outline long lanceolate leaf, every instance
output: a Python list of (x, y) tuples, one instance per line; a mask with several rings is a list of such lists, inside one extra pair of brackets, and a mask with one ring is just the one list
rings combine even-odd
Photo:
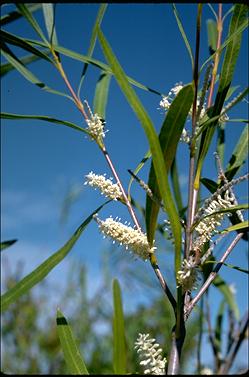
[(66, 126), (74, 129), (78, 131), (86, 133), (88, 136), (89, 134), (90, 133), (86, 130), (74, 124), (74, 123), (46, 116), (36, 115), (23, 115), (8, 113), (0, 113), (0, 118), (4, 119), (13, 120), (25, 120), (23, 119), (30, 120), (41, 120), (46, 122), (53, 123)]
[(176, 255), (180, 255), (181, 251), (181, 227), (176, 207), (173, 200), (167, 175), (165, 172), (165, 163), (159, 140), (152, 122), (134, 90), (129, 83), (127, 77), (100, 29), (98, 33), (99, 40), (105, 56), (111, 68), (120, 87), (140, 122), (145, 132), (148, 139), (152, 156), (156, 177), (160, 188), (160, 192), (165, 208), (168, 213), (172, 228), (175, 244)]
[(73, 335), (72, 331), (66, 319), (61, 311), (57, 309), (57, 316), (56, 321), (57, 325), (57, 329), (61, 345), (67, 366), (69, 374), (76, 375), (87, 375), (89, 374), (84, 361), (81, 355), (75, 339)]
[(2, 50), (1, 52), (2, 54), (10, 64), (12, 64), (15, 69), (19, 71), (28, 81), (42, 89), (51, 93), (63, 96), (68, 98), (71, 99), (71, 97), (70, 96), (66, 94), (50, 88), (38, 78), (29, 70), (25, 67), (23, 63), (16, 57), (4, 42), (2, 44)]
[[(192, 84), (190, 84), (183, 87), (172, 103), (168, 111), (160, 131), (159, 140), (164, 158), (165, 170), (164, 175), (167, 175), (174, 160), (178, 144), (183, 128), (194, 98), (194, 92)], [(150, 243), (154, 238), (156, 228), (159, 209), (159, 205), (155, 202), (151, 200), (151, 198), (147, 196), (146, 205), (146, 226)], [(148, 185), (156, 197), (161, 201), (161, 194), (153, 163), (152, 163), (149, 175)], [(179, 261), (177, 261), (178, 266)]]
[[(2, 16), (0, 20), (0, 22), (1, 26), (5, 25), (18, 19), (24, 16), (18, 11), (11, 11), (11, 12), (7, 14)], [(27, 6), (30, 12), (34, 12), (39, 9), (41, 8), (42, 4), (38, 4), (40, 3), (36, 4), (27, 4)]]
[(56, 32), (55, 27), (55, 8), (54, 10), (55, 4), (49, 3), (43, 3), (42, 6), (45, 23), (49, 38), (51, 44), (58, 44)]
[(77, 229), (73, 235), (63, 247), (61, 248), (44, 262), (33, 271), (16, 284), (16, 285), (1, 296), (1, 311), (5, 311), (9, 306), (11, 304), (17, 300), (21, 296), (30, 290), (34, 286), (46, 277), (51, 270), (59, 263), (63, 260), (73, 247), (76, 242), (80, 236), (92, 219), (94, 214), (96, 214), (108, 201), (96, 209)]
[(113, 325), (113, 341), (114, 339), (113, 348), (113, 366), (115, 374), (126, 374), (126, 351), (125, 334), (124, 317), (123, 312), (121, 292), (119, 284), (117, 279), (114, 279), (113, 284), (113, 302), (114, 306)]
[[(241, 44), (242, 32), (241, 32), (232, 39), (227, 46), (222, 67), (220, 76), (220, 80), (218, 90), (213, 108), (212, 108), (210, 116), (211, 118), (219, 115), (220, 114), (231, 83), (235, 67)], [(202, 135), (196, 175), (195, 181), (194, 185), (197, 190), (199, 187), (199, 183), (202, 166), (204, 160), (211, 142), (218, 120), (218, 118), (215, 122), (211, 123), (209, 127)], [(247, 16), (247, 6), (244, 4), (236, 4), (233, 15), (230, 25), (228, 37), (234, 33), (245, 20)]]
[[(91, 57), (93, 53), (95, 46), (97, 38), (97, 30), (100, 26), (106, 10), (107, 6), (107, 4), (101, 4), (99, 9), (95, 23), (93, 29), (87, 54), (88, 57)], [(88, 68), (88, 63), (85, 62), (82, 72), (80, 81), (77, 95), (80, 97), (80, 93), (83, 82)]]
[(110, 83), (111, 78), (111, 74), (107, 72), (103, 71), (102, 71), (96, 86), (94, 100), (94, 113), (97, 113), (101, 118), (105, 120), (105, 114)]

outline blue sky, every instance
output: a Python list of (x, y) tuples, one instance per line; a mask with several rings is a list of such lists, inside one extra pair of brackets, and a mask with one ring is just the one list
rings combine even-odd
[[(98, 148), (82, 134), (68, 128), (39, 121), (2, 121), (2, 195), (2, 240), (17, 238), (18, 242), (6, 252), (9, 261), (12, 265), (22, 258), (25, 264), (23, 274), (29, 272), (64, 244), (84, 218), (103, 202), (103, 197), (89, 187), (83, 185), (84, 175), (91, 171), (110, 174), (105, 161)], [(126, 73), (139, 82), (165, 94), (178, 82), (189, 83), (192, 79), (190, 60), (174, 16), (171, 4), (109, 4), (102, 25), (102, 30)], [(148, 143), (142, 128), (116, 83), (112, 77), (106, 113), (106, 127), (109, 131), (106, 136), (106, 146), (123, 183), (127, 187), (130, 177), (126, 169), (134, 169), (148, 150)], [(24, 79), (18, 72), (13, 71), (2, 79), (1, 111), (22, 114), (35, 114), (51, 116), (85, 126), (81, 115), (69, 100), (43, 91)], [(57, 4), (56, 15), (56, 27), (59, 44), (86, 55), (99, 4), (76, 4)], [(68, 257), (50, 273), (49, 279), (58, 282), (67, 269), (71, 259), (87, 264), (91, 276), (99, 276), (102, 255), (109, 244), (99, 233), (94, 221), (88, 227)], [(51, 88), (68, 92), (58, 73), (43, 60), (30, 65), (29, 69)], [(177, 4), (178, 11), (193, 51), (195, 43), (195, 24), (197, 9), (196, 4)], [(231, 283), (235, 281), (239, 306), (242, 314), (248, 305), (247, 296), (239, 292), (247, 292), (247, 276), (224, 267), (220, 275)], [(242, 91), (248, 84), (248, 34), (244, 33), (242, 47), (232, 85), (240, 85)], [(135, 88), (135, 89), (159, 132), (163, 119), (162, 111), (158, 110), (160, 96)], [(89, 66), (81, 93), (81, 99), (93, 103), (94, 91), (100, 72), (96, 67)], [(178, 158), (180, 179), (185, 203), (187, 198), (188, 151), (186, 145), (180, 145)], [(63, 57), (63, 66), (73, 87), (77, 90), (83, 63)], [(244, 126), (239, 123), (228, 123), (225, 159), (226, 164)], [(31, 27), (25, 20), (21, 19), (7, 25), (4, 29), (14, 34), (29, 38), (38, 39)], [(210, 9), (205, 3), (203, 10), (200, 57), (201, 64), (208, 58), (206, 20), (214, 17)], [(73, 188), (80, 191), (79, 199), (72, 205), (66, 224), (61, 224), (60, 219), (63, 202), (69, 190)], [(119, 216), (124, 220), (130, 220), (127, 210), (119, 202), (107, 206), (100, 212), (100, 217)], [(248, 264), (246, 256), (246, 245), (243, 241), (227, 262), (244, 267)], [(162, 268), (173, 278), (171, 266), (174, 253), (161, 251)], [(229, 114), (230, 118), (247, 118), (247, 104), (243, 102)], [(216, 167), (211, 153), (209, 161), (205, 166), (204, 176), (216, 180)], [(134, 304), (132, 291), (123, 284), (124, 306), (130, 310)], [(143, 205), (145, 198), (144, 192), (135, 184), (132, 189), (133, 196)], [(245, 202), (247, 192), (245, 183), (236, 189), (241, 203)], [(156, 279), (148, 266), (137, 260), (136, 265), (143, 269), (157, 285)], [(93, 57), (106, 62), (97, 42)], [(214, 302), (212, 308), (216, 311), (221, 297), (213, 288)], [(37, 11), (34, 16), (44, 30), (43, 12)], [(140, 173), (141, 178), (147, 179), (149, 164)], [(2, 9), (2, 14), (11, 10), (12, 5), (5, 5)], [(98, 278), (90, 279), (93, 290), (98, 283)], [(55, 305), (61, 305), (59, 295), (55, 300)], [(126, 263), (135, 263), (128, 255)], [(224, 36), (228, 27), (228, 20), (224, 26)], [(224, 4), (224, 13), (230, 7)], [(247, 172), (245, 166), (239, 174)], [(3, 279), (6, 274), (2, 268)], [(166, 242), (161, 240), (163, 248)], [(19, 54), (20, 49), (13, 49)], [(221, 255), (222, 247), (217, 255)]]

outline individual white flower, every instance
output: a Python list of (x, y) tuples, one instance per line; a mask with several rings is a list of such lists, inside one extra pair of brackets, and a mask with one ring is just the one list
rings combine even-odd
[(111, 217), (110, 217), (103, 221), (101, 220), (95, 214), (94, 218), (97, 222), (99, 226), (100, 231), (106, 236), (112, 238), (114, 243), (116, 241), (125, 246), (126, 250), (129, 249), (142, 259), (145, 260), (149, 259), (151, 252), (152, 254), (157, 247), (150, 247), (148, 242), (147, 237), (143, 232), (126, 225), (117, 220), (117, 217), (115, 220)]
[(178, 286), (182, 286), (183, 290), (186, 291), (196, 289), (199, 278), (199, 271), (195, 261), (195, 257), (191, 255), (188, 259), (184, 259), (182, 265), (182, 269), (178, 271), (177, 276), (177, 280)]
[(135, 347), (134, 347), (137, 351), (139, 355), (140, 359), (140, 364), (147, 368), (144, 370), (144, 374), (158, 375), (165, 374), (166, 358), (162, 358), (162, 350), (159, 345), (160, 344), (155, 343), (155, 339), (149, 337), (149, 334), (143, 334), (139, 333), (138, 337), (135, 343)]
[(213, 375), (213, 370), (207, 367), (205, 367), (201, 369), (200, 374), (203, 375)]
[[(209, 241), (214, 233), (217, 232), (217, 227), (220, 226), (223, 219), (226, 213), (219, 213), (212, 216), (204, 217), (199, 223), (194, 230), (199, 234), (193, 244), (193, 250), (200, 249), (208, 241)], [(228, 194), (230, 194), (228, 189), (225, 194), (223, 199), (219, 193), (216, 198), (209, 203), (208, 208), (204, 208), (204, 215), (210, 215), (222, 209), (231, 208), (234, 206), (234, 199)]]
[(118, 185), (119, 184), (115, 184), (112, 182), (112, 178), (109, 179), (105, 178), (105, 174), (103, 175), (99, 175), (95, 174), (91, 171), (90, 173), (85, 176), (87, 180), (84, 184), (85, 185), (89, 185), (92, 187), (97, 188), (102, 192), (100, 193), (111, 199), (116, 200), (121, 198), (122, 197), (122, 193)]

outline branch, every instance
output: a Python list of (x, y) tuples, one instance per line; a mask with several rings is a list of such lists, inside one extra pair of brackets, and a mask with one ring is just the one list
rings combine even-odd
[(186, 321), (188, 317), (190, 313), (196, 304), (200, 299), (206, 291), (216, 277), (222, 265), (240, 239), (242, 238), (243, 234), (244, 233), (238, 233), (230, 245), (227, 249), (217, 265), (216, 266), (207, 279), (198, 293), (189, 304), (185, 311), (185, 316)]

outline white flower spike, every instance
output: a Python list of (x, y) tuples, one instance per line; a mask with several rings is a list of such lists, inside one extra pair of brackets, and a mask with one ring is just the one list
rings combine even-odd
[(138, 230), (124, 224), (119, 221), (117, 221), (110, 217), (103, 221), (101, 220), (95, 214), (94, 218), (97, 222), (99, 226), (100, 231), (105, 235), (113, 239), (113, 242), (117, 241), (118, 242), (126, 247), (126, 249), (130, 249), (135, 254), (142, 259), (146, 261), (150, 256), (151, 252), (152, 254), (156, 248), (149, 245), (146, 234)]
[(177, 276), (177, 278), (178, 286), (182, 286), (183, 290), (186, 291), (190, 291), (197, 288), (197, 285), (199, 278), (200, 280), (198, 266), (196, 265), (195, 258), (194, 256), (191, 256), (187, 259), (189, 260), (185, 259), (184, 260), (182, 264), (182, 269), (178, 271)]
[(112, 178), (109, 179), (105, 178), (105, 175), (100, 175), (94, 174), (92, 171), (84, 177), (87, 179), (84, 185), (89, 185), (92, 187), (97, 188), (102, 192), (100, 193), (111, 199), (116, 200), (121, 198), (122, 197), (122, 193), (118, 185), (119, 184), (115, 184), (112, 182)]
[(134, 347), (137, 351), (139, 355), (140, 359), (140, 364), (147, 368), (144, 370), (144, 374), (158, 375), (165, 374), (166, 358), (162, 358), (162, 350), (159, 345), (160, 344), (155, 343), (155, 339), (150, 338), (148, 334), (143, 334), (139, 333), (139, 335), (135, 343), (135, 347)]

